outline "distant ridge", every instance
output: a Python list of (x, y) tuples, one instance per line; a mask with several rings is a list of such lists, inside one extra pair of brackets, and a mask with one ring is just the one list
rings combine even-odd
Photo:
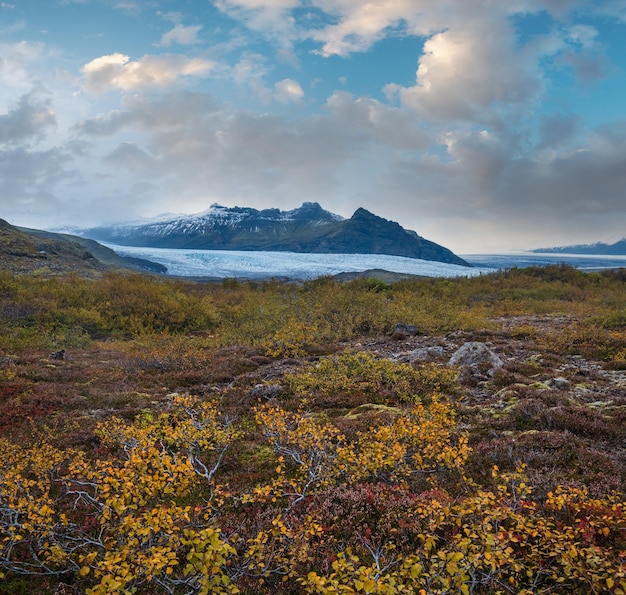
[(398, 223), (386, 220), (360, 207), (349, 220), (325, 210), (316, 202), (305, 202), (297, 209), (286, 211), (275, 209), (258, 210), (246, 207), (230, 208), (215, 204), (200, 214), (170, 218), (161, 221), (141, 224), (122, 224), (86, 229), (78, 232), (85, 237), (114, 244), (139, 247), (250, 251), (287, 251), (303, 253), (352, 254), (385, 254), (467, 266), (471, 265), (448, 249), (401, 227)]
[(599, 242), (592, 244), (582, 244), (567, 246), (547, 248), (540, 248), (531, 251), (535, 253), (552, 253), (598, 255), (626, 255), (626, 237), (612, 244), (608, 244)]

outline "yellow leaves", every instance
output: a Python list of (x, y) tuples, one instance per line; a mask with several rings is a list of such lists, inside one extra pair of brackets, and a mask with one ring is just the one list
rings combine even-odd
[[(395, 416), (392, 421), (372, 426), (365, 431), (358, 432), (355, 439), (348, 441), (335, 425), (321, 417), (303, 413), (287, 412), (276, 406), (263, 405), (256, 408), (255, 417), (263, 433), (280, 458), (275, 471), (280, 476), (291, 473), (290, 481), (296, 495), (302, 495), (313, 488), (317, 489), (336, 481), (354, 482), (376, 479), (380, 476), (388, 477), (397, 482), (407, 481), (417, 472), (429, 472), (442, 469), (461, 470), (470, 451), (465, 436), (456, 437), (454, 429), (454, 414), (450, 406), (439, 397), (433, 395), (429, 406), (418, 403), (403, 413)], [(281, 495), (281, 480), (275, 483), (276, 490), (269, 490), (268, 494)], [(290, 460), (292, 467), (290, 472), (284, 460)]]
[[(189, 505), (182, 502), (198, 485), (201, 477), (214, 491), (213, 475), (218, 468), (224, 451), (236, 433), (221, 417), (214, 405), (191, 397), (174, 398), (171, 412), (160, 415), (143, 416), (133, 425), (114, 418), (100, 425), (98, 430), (105, 444), (120, 446), (124, 454), (120, 459), (88, 460), (78, 452), (61, 453), (46, 445), (23, 450), (7, 442), (0, 451), (0, 506), (13, 505), (20, 530), (13, 526), (9, 541), (0, 539), (0, 555), (5, 544), (9, 548), (24, 539), (36, 544), (39, 560), (50, 569), (69, 563), (84, 577), (98, 583), (87, 592), (98, 595), (136, 592), (137, 585), (149, 581), (175, 585), (180, 578), (179, 558), (185, 551), (200, 556), (202, 578), (193, 577), (193, 581), (202, 585), (205, 593), (233, 593), (237, 590), (223, 573), (223, 568), (235, 550), (220, 540), (219, 530), (202, 524), (211, 522), (210, 505), (194, 506), (194, 517), (200, 541), (192, 543), (184, 528), (192, 526)], [(61, 499), (67, 497), (66, 508), (60, 513), (51, 495), (53, 473), (59, 475), (59, 467), (65, 457), (72, 459), (63, 475), (58, 478), (55, 491)], [(217, 456), (211, 459), (212, 450), (217, 450)]]
[(377, 585), (376, 581), (375, 581), (370, 578), (366, 578), (362, 580), (354, 580), (354, 586), (357, 592), (361, 592), (370, 593), (375, 591)]
[(416, 472), (432, 471), (438, 469), (461, 469), (469, 453), (466, 439), (463, 435), (456, 441), (453, 432), (454, 418), (451, 408), (438, 397), (433, 396), (429, 408), (417, 403), (403, 415), (399, 415), (389, 424), (380, 425), (359, 433), (357, 441), (342, 451), (348, 469), (354, 479), (364, 479), (375, 477), (380, 473), (390, 474), (394, 480), (401, 481), (412, 476)]
[(615, 582), (612, 577), (608, 577), (605, 582), (608, 589), (612, 589), (615, 585)]
[(302, 357), (306, 355), (306, 347), (313, 344), (317, 331), (316, 325), (312, 325), (304, 322), (294, 320), (290, 320), (283, 324), (280, 329), (275, 332), (272, 338), (266, 341), (265, 347), (265, 351), (268, 356), (275, 357)]

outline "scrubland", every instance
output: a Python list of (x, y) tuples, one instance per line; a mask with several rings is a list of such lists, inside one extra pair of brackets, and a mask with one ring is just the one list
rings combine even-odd
[[(299, 284), (273, 282), (200, 284), (139, 275), (108, 273), (96, 280), (71, 275), (45, 279), (0, 272), (0, 594), (207, 593), (419, 593), (430, 594), (555, 593), (626, 593), (626, 270), (584, 273), (563, 265), (461, 279), (423, 279), (386, 284), (371, 278), (342, 283), (323, 278)], [(449, 365), (450, 356), (470, 340), (483, 343), (503, 361), (501, 367)], [(399, 323), (416, 327), (414, 331), (394, 330)]]

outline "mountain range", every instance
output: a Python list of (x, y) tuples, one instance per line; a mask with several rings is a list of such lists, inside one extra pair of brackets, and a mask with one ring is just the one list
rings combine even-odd
[(540, 248), (531, 251), (535, 253), (553, 253), (574, 254), (597, 255), (626, 255), (626, 237), (612, 244), (608, 244), (600, 242), (592, 244), (582, 244), (567, 246), (547, 248)]
[(394, 222), (375, 215), (361, 207), (348, 219), (325, 210), (316, 202), (304, 202), (301, 207), (288, 211), (273, 209), (259, 210), (247, 207), (225, 207), (214, 203), (207, 211), (194, 215), (183, 215), (147, 223), (127, 223), (76, 230), (77, 234), (97, 241), (126, 246), (161, 248), (249, 251), (282, 251), (308, 253), (347, 254), (384, 254), (468, 266), (472, 266), (448, 249), (424, 238)]

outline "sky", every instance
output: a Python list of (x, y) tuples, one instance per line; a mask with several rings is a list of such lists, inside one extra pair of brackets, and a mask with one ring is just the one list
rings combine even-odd
[(464, 255), (601, 241), (612, 243), (626, 235), (626, 0), (9, 0), (0, 2), (0, 217), (14, 224), (33, 228), (85, 227), (174, 213), (199, 213), (213, 204), (291, 210), (310, 200), (347, 218), (360, 206)]

